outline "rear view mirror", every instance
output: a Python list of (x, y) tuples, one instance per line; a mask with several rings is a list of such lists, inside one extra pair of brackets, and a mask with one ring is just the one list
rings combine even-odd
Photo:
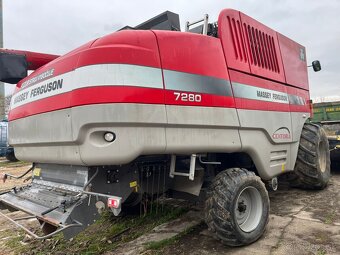
[(27, 61), (25, 55), (21, 55), (9, 53), (0, 52), (0, 81), (7, 83), (15, 84), (19, 82), (19, 81), (27, 76), (28, 66)]
[(317, 60), (316, 60), (312, 62), (312, 66), (314, 71), (317, 72), (321, 70), (321, 65), (319, 61)]

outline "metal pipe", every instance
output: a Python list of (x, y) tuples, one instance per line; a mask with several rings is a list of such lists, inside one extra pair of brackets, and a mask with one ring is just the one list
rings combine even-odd
[(199, 162), (203, 164), (207, 164), (208, 166), (208, 164), (213, 165), (221, 165), (221, 162), (213, 161), (203, 161), (202, 159), (202, 155), (199, 155)]
[(192, 154), (191, 156), (190, 163), (189, 180), (192, 180), (193, 182), (194, 178), (195, 170), (196, 166), (195, 168), (196, 164), (196, 154)]
[(176, 155), (171, 155), (171, 159), (170, 168), (169, 177), (174, 178), (175, 173), (176, 159)]
[(203, 19), (198, 20), (193, 22), (186, 22), (186, 26), (185, 31), (187, 32), (190, 30), (190, 26), (198, 24), (198, 23), (203, 22), (203, 28), (202, 33), (203, 35), (207, 35), (208, 29), (208, 23), (209, 15), (207, 14), (205, 14)]
[(205, 14), (204, 18), (203, 22), (204, 20), (203, 31), (203, 35), (207, 35), (208, 31), (208, 21), (209, 17), (208, 14)]
[(16, 179), (19, 179), (23, 177), (29, 173), (29, 172), (34, 170), (35, 166), (35, 163), (33, 163), (31, 168), (29, 169), (23, 174), (19, 176), (17, 176), (5, 173), (3, 178), (5, 179), (3, 180), (6, 180), (8, 176), (9, 177)]
[(99, 171), (98, 167), (96, 171), (94, 174), (88, 181), (84, 186), (83, 191), (84, 189), (84, 192), (87, 187), (93, 180), (97, 175)]

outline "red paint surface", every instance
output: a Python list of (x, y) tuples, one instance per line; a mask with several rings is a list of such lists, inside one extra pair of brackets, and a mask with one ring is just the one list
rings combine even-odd
[(228, 74), (222, 47), (219, 39), (191, 33), (163, 31), (154, 31), (157, 37), (163, 69), (172, 70), (189, 73), (225, 79), (229, 80)]
[[(141, 31), (127, 30), (113, 33), (88, 43), (61, 57), (57, 58), (40, 68), (28, 77), (19, 82), (16, 93), (23, 82), (51, 69), (54, 69), (54, 76), (68, 72), (80, 67), (89, 65), (117, 63), (147, 66), (218, 78), (282, 92), (303, 97), (308, 104), (304, 106), (292, 105), (255, 100), (237, 98), (199, 93), (203, 99), (199, 102), (181, 101), (175, 100), (174, 91), (148, 88), (119, 86), (102, 86), (78, 89), (70, 92), (39, 100), (16, 108), (11, 111), (9, 118), (12, 120), (46, 112), (83, 105), (106, 103), (138, 103), (220, 107), (233, 107), (244, 109), (275, 111), (310, 112), (307, 72), (305, 66), (299, 62), (296, 71), (294, 67), (295, 55), (300, 45), (279, 35), (273, 30), (253, 19), (235, 10), (226, 9), (222, 11), (219, 17), (219, 38), (216, 38), (190, 33), (163, 31)], [(254, 64), (247, 40), (246, 28), (248, 25), (273, 37), (279, 72), (275, 72)], [(231, 30), (227, 19), (234, 19), (237, 28)], [(289, 84), (298, 87), (294, 88), (284, 85), (286, 78)]]
[[(285, 70), (286, 78), (286, 82), (291, 85), (307, 90), (309, 89), (308, 82), (307, 70), (306, 57), (305, 47), (297, 43), (281, 34), (277, 33), (281, 51), (282, 58)], [(305, 59), (304, 61), (300, 59), (301, 50), (303, 51)]]

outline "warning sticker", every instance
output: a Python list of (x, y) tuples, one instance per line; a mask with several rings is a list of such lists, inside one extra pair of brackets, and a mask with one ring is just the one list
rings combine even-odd
[(134, 182), (130, 182), (130, 188), (133, 188), (137, 186), (137, 181), (132, 181)]
[(33, 175), (39, 177), (41, 173), (41, 169), (40, 168), (36, 168), (35, 170), (34, 168)]

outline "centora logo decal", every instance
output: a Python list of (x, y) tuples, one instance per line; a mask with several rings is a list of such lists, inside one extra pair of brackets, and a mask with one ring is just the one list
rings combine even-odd
[(289, 129), (285, 127), (283, 127), (278, 129), (272, 134), (272, 138), (275, 140), (289, 140), (291, 139), (291, 135)]

